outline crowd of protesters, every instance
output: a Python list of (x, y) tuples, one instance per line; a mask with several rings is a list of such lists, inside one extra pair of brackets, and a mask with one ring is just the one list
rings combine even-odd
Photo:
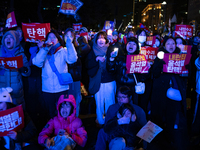
[[(180, 45), (192, 45), (191, 52), (192, 56), (189, 64), (184, 67), (188, 70), (188, 74), (181, 74), (167, 73), (163, 71), (164, 60), (158, 54), (153, 62), (148, 62), (149, 69), (147, 73), (131, 73), (127, 74), (126, 60), (128, 55), (139, 55), (142, 47), (151, 47), (147, 42), (147, 37), (150, 36), (145, 30), (139, 29), (135, 32), (130, 29), (123, 33), (115, 30), (110, 34), (103, 30), (93, 33), (88, 32), (87, 27), (82, 27), (78, 32), (71, 28), (67, 28), (62, 34), (52, 29), (46, 36), (45, 41), (40, 41), (36, 43), (31, 43), (25, 42), (21, 28), (17, 28), (3, 31), (0, 52), (0, 57), (15, 57), (21, 55), (23, 56), (23, 67), (19, 69), (14, 69), (0, 68), (0, 88), (12, 87), (10, 94), (12, 100), (5, 101), (0, 98), (0, 111), (22, 104), (26, 116), (25, 123), (28, 117), (28, 122), (24, 128), (26, 132), (23, 136), (20, 132), (13, 132), (4, 137), (0, 137), (0, 147), (3, 149), (17, 149), (17, 144), (19, 149), (25, 149), (27, 145), (23, 145), (24, 142), (28, 143), (26, 138), (36, 140), (27, 146), (31, 149), (40, 149), (41, 147), (49, 149), (78, 149), (85, 146), (87, 142), (87, 133), (79, 116), (81, 108), (80, 105), (82, 98), (87, 95), (94, 96), (96, 103), (96, 124), (100, 128), (95, 147), (96, 150), (110, 149), (117, 150), (133, 150), (141, 147), (147, 150), (187, 150), (190, 146), (191, 137), (200, 136), (200, 105), (199, 101), (200, 87), (200, 60), (199, 56), (200, 44), (200, 38), (198, 33), (189, 39), (172, 34), (152, 34), (157, 37), (155, 43), (152, 47), (158, 48), (158, 53), (171, 54), (181, 54)], [(164, 130), (156, 136), (151, 143), (143, 142), (136, 136), (137, 132), (147, 123), (148, 119)], [(39, 135), (35, 138), (36, 128), (34, 123), (39, 113), (42, 118), (42, 122), (43, 128), (37, 128)], [(191, 110), (192, 114), (188, 119), (186, 98), (191, 98)], [(172, 87), (178, 91), (179, 95), (167, 95), (168, 90)], [(141, 94), (137, 91), (136, 86), (142, 82), (145, 89)], [(27, 107), (35, 103), (39, 104), (34, 108)], [(80, 33), (87, 33), (88, 37), (80, 36)], [(81, 92), (81, 84), (84, 89), (85, 92)]]

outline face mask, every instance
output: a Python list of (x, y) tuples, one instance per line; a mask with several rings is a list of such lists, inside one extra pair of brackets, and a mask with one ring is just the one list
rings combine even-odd
[(146, 40), (146, 36), (140, 36), (139, 35), (138, 40), (140, 43), (144, 43)]

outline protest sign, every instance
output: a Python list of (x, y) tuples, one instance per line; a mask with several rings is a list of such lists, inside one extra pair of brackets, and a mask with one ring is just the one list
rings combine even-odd
[(82, 33), (79, 35), (85, 37), (88, 42), (88, 33), (86, 32)]
[(75, 31), (79, 31), (82, 26), (82, 23), (73, 23), (73, 28)]
[(105, 21), (103, 29), (107, 31), (107, 30), (112, 29), (110, 30), (114, 31), (114, 27), (115, 27), (114, 21)]
[(11, 28), (18, 26), (17, 25), (17, 23), (15, 17), (14, 11), (12, 12), (7, 15), (6, 26), (4, 27)]
[(23, 67), (23, 58), (21, 54), (20, 56), (14, 57), (0, 57), (0, 67), (6, 68), (9, 69), (15, 69)]
[(81, 1), (77, 0), (62, 0), (61, 3), (60, 7), (59, 12), (67, 15), (75, 15), (78, 10), (83, 4)]
[(142, 127), (142, 129), (138, 132), (136, 136), (137, 136), (149, 143), (156, 137), (156, 135), (160, 133), (163, 129), (161, 128), (157, 125), (150, 121), (148, 121), (146, 125)]
[(151, 47), (145, 46), (146, 47), (141, 47), (140, 54), (142, 54), (146, 56), (146, 60), (149, 61), (154, 61), (155, 57), (156, 58), (158, 50), (158, 48)]
[(193, 27), (190, 25), (185, 25), (179, 24), (181, 25), (176, 25), (175, 28), (175, 38), (177, 35), (185, 39), (187, 38), (188, 39), (192, 37), (193, 35)]
[(145, 55), (138, 54), (140, 55), (127, 55), (126, 64), (127, 72), (126, 70), (127, 75), (129, 73), (148, 73), (149, 67), (148, 63), (145, 57)]
[(36, 40), (41, 40), (39, 41), (45, 40), (47, 33), (50, 32), (50, 23), (22, 23), (22, 30), (24, 34), (24, 37), (25, 41), (30, 42), (36, 42)]
[(24, 127), (24, 115), (22, 107), (22, 105), (18, 105), (20, 106), (17, 106), (13, 108), (2, 111), (0, 111), (0, 137), (5, 136), (11, 131), (18, 131)]
[(163, 65), (163, 72), (169, 73), (182, 74), (187, 74), (188, 72), (188, 71), (185, 67), (185, 65), (189, 64), (191, 56), (191, 54), (164, 54), (164, 56), (163, 60), (164, 60), (166, 64)]
[(152, 46), (155, 44), (156, 40), (156, 36), (148, 36), (147, 39), (146, 44)]
[(143, 29), (148, 33), (152, 32), (145, 26), (141, 23), (140, 22), (139, 26), (142, 30)]
[(191, 53), (191, 50), (192, 46), (190, 45), (177, 44), (177, 48), (178, 46), (180, 48), (182, 53)]

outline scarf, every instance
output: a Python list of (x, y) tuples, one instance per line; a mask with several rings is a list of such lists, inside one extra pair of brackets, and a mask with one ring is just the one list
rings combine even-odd
[(49, 50), (48, 55), (50, 55), (54, 54), (54, 53), (59, 46), (61, 46), (60, 43), (58, 43), (55, 45)]
[(95, 39), (97, 38), (94, 38), (93, 43), (93, 50), (96, 56), (105, 56), (107, 52), (107, 47), (108, 49), (109, 44), (105, 44), (103, 47), (99, 47), (98, 44), (97, 45), (95, 41), (97, 41)]

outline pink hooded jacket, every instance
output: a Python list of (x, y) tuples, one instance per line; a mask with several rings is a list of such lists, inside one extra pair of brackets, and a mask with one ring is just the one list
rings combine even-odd
[[(38, 143), (41, 144), (46, 144), (44, 143), (47, 138), (52, 138), (51, 136), (53, 132), (54, 136), (56, 136), (57, 135), (60, 129), (65, 129), (67, 132), (77, 144), (83, 147), (84, 147), (87, 141), (87, 133), (82, 125), (82, 123), (81, 119), (75, 116), (76, 112), (76, 103), (75, 99), (73, 95), (61, 95), (58, 101), (57, 107), (58, 115), (49, 121), (47, 124), (40, 133), (38, 139)], [(64, 101), (72, 103), (72, 104), (74, 108), (73, 113), (69, 116), (66, 119), (60, 116), (59, 108), (60, 104), (64, 102)]]

